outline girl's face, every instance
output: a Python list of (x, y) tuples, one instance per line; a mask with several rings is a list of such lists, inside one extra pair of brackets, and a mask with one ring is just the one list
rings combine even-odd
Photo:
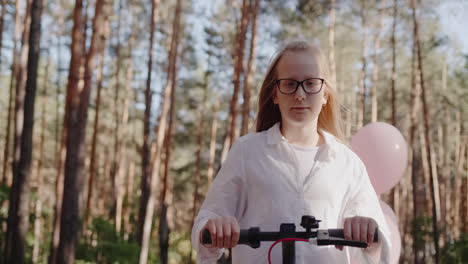
[[(273, 102), (278, 105), (281, 113), (282, 123), (294, 126), (301, 126), (308, 125), (314, 122), (316, 124), (323, 105), (327, 103), (327, 96), (325, 91), (326, 85), (324, 83), (320, 92), (313, 94), (307, 94), (300, 84), (295, 93), (291, 94), (284, 94), (280, 92), (278, 85), (274, 84)], [(310, 51), (300, 51), (294, 52), (288, 51), (283, 54), (277, 66), (277, 79), (292, 79), (298, 81), (302, 81), (311, 78), (325, 78), (321, 76), (317, 57)]]

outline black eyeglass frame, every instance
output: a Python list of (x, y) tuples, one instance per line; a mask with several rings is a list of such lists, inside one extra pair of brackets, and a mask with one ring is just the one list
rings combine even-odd
[[(299, 81), (292, 79), (284, 78), (286, 79), (279, 79), (275, 80), (275, 83), (278, 88), (279, 92), (283, 94), (292, 94), (296, 93), (299, 86), (301, 86), (305, 93), (310, 94), (315, 94), (319, 93), (322, 89), (325, 82), (325, 79), (321, 78), (308, 78), (301, 81)], [(320, 80), (321, 82), (320, 89), (316, 92), (307, 92), (303, 84), (303, 83), (308, 80)], [(287, 93), (281, 91), (279, 84), (282, 80), (296, 81), (296, 87), (293, 92)]]

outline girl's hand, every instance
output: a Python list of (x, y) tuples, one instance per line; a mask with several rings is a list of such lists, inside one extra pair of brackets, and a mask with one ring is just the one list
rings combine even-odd
[[(344, 222), (344, 239), (349, 240), (361, 241), (367, 243), (369, 248), (374, 242), (373, 240), (375, 232), (378, 226), (375, 220), (368, 217), (356, 216), (354, 217), (346, 218)], [(336, 246), (336, 248), (342, 250), (343, 246)]]
[(202, 234), (203, 230), (208, 229), (211, 235), (212, 244), (208, 245), (203, 243), (202, 245), (208, 248), (231, 248), (236, 246), (238, 242), (240, 234), (240, 228), (237, 221), (234, 217), (230, 216), (225, 216), (227, 217), (222, 217), (210, 219), (201, 230), (200, 235), (200, 240), (201, 242)]

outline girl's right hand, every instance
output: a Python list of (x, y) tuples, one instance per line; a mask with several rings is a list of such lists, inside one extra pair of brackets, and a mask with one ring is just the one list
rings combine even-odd
[(201, 244), (208, 248), (231, 248), (236, 246), (238, 242), (240, 234), (240, 227), (235, 217), (229, 216), (224, 216), (226, 217), (221, 217), (209, 219), (205, 225), (201, 230), (199, 237), (200, 244), (202, 240), (202, 234), (205, 229), (208, 229), (211, 235), (212, 244)]

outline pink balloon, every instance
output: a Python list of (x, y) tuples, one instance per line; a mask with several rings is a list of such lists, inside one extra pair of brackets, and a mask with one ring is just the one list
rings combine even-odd
[(364, 163), (375, 191), (380, 194), (389, 190), (395, 186), (403, 174), (407, 164), (407, 159), (408, 153), (406, 141), (398, 130), (394, 126), (381, 122), (375, 122), (367, 125), (360, 129), (351, 139), (351, 148), (360, 158)]
[(380, 204), (388, 225), (390, 230), (390, 239), (392, 246), (391, 244), (390, 255), (390, 262), (391, 264), (398, 263), (399, 261), (401, 250), (401, 238), (398, 226), (398, 220), (392, 209), (384, 201), (380, 201)]

